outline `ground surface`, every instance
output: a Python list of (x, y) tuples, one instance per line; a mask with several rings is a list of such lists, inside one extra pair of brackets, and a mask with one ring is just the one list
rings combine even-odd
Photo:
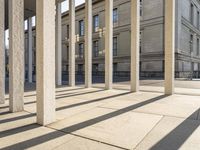
[[(12, 114), (8, 112), (8, 99), (4, 105), (0, 105), (0, 149), (11, 150), (31, 149), (82, 150), (113, 150), (128, 149), (145, 150), (149, 149), (156, 150), (174, 150), (178, 149), (189, 150), (200, 150), (200, 105), (200, 94), (197, 82), (187, 82), (188, 88), (176, 88), (177, 95), (168, 96), (163, 95), (162, 81), (155, 83), (155, 81), (141, 81), (141, 92), (135, 93), (130, 93), (128, 83), (119, 83), (114, 85), (115, 89), (107, 91), (103, 90), (103, 84), (95, 84), (93, 88), (85, 89), (81, 86), (72, 88), (70, 87), (59, 87), (56, 91), (56, 122), (44, 127), (40, 126), (36, 124), (36, 102), (35, 91), (31, 91), (35, 86), (26, 85), (27, 92), (25, 94), (25, 111)], [(192, 89), (193, 86), (197, 86), (196, 89)], [(183, 84), (181, 81), (179, 85)]]

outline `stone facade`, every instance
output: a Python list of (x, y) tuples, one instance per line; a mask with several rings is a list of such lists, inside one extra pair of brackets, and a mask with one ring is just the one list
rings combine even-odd
[[(176, 32), (175, 55), (175, 63), (176, 77), (191, 77), (191, 72), (200, 70), (200, 30), (200, 4), (199, 0), (176, 0)], [(164, 0), (141, 0), (141, 33), (140, 56), (140, 76), (145, 77), (163, 77), (164, 71)], [(113, 43), (113, 48), (114, 53), (113, 60), (113, 68), (114, 72), (119, 72), (122, 74), (129, 74), (130, 68), (130, 54), (131, 38), (130, 25), (131, 7), (130, 0), (114, 0), (113, 15), (114, 26)], [(103, 72), (104, 68), (105, 40), (104, 41), (105, 15), (105, 2), (102, 0), (93, 0), (93, 42), (92, 46), (93, 52), (93, 72)], [(84, 33), (84, 21), (85, 7), (84, 4), (76, 7), (76, 33), (77, 37), (76, 48), (76, 72), (84, 72)], [(62, 15), (62, 56), (63, 66), (62, 70), (67, 72), (68, 70), (69, 45), (68, 41), (69, 37), (69, 20), (68, 11)], [(96, 29), (95, 26), (95, 15), (96, 17)], [(33, 48), (35, 45), (33, 41)], [(33, 35), (35, 37), (34, 32)]]

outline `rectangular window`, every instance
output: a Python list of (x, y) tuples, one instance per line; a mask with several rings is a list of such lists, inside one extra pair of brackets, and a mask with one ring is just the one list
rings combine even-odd
[(193, 35), (191, 33), (190, 38), (190, 55), (193, 51)]
[(98, 31), (99, 25), (99, 15), (95, 15), (93, 18), (93, 31), (96, 32)]
[(113, 56), (117, 56), (117, 37), (113, 37)]
[(113, 72), (117, 72), (118, 64), (117, 63), (113, 63)]
[(197, 53), (196, 51), (198, 57), (199, 55), (199, 38), (197, 38)]
[(140, 53), (142, 53), (142, 32), (140, 32), (140, 43), (139, 47), (140, 49)]
[(142, 6), (143, 0), (140, 0), (140, 16), (143, 16), (143, 6), (142, 8), (143, 4)]
[(67, 44), (67, 60), (69, 60), (69, 46)]
[(198, 10), (197, 12), (197, 27), (199, 30), (200, 23), (199, 25), (200, 21), (199, 23), (200, 19), (199, 16), (200, 18), (200, 12)]
[(93, 64), (92, 67), (93, 72), (98, 72), (99, 65), (97, 64)]
[(83, 64), (78, 64), (78, 73), (81, 74), (82, 74), (84, 70), (83, 69)]
[(94, 57), (98, 57), (99, 55), (99, 45), (98, 41), (94, 41), (93, 44), (93, 55)]
[(114, 9), (113, 10), (113, 24), (117, 24), (118, 22), (118, 9), (116, 8)]
[(79, 52), (78, 57), (82, 59), (84, 56), (84, 45), (85, 44), (81, 43), (79, 45)]
[(69, 25), (67, 25), (67, 39), (69, 39), (69, 33), (70, 35), (69, 30)]
[(84, 22), (85, 21), (81, 20), (79, 22), (79, 35), (82, 36), (84, 35)]
[(193, 24), (193, 20), (194, 10), (194, 6), (195, 5), (191, 4), (190, 13), (191, 24)]

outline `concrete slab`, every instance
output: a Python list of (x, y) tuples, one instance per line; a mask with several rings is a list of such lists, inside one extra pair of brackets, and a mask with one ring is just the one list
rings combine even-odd
[(57, 150), (67, 150), (65, 149), (72, 150), (122, 150), (122, 149), (112, 146), (108, 145), (98, 142), (90, 140), (83, 138), (77, 137), (64, 144), (54, 149)]
[(62, 133), (63, 132), (55, 131), (55, 130), (44, 127), (34, 124), (31, 124), (24, 126), (13, 129), (6, 132), (0, 133), (1, 138), (0, 143), (0, 149), (6, 149), (4, 150), (13, 149), (17, 150), (28, 149), (47, 150), (51, 150), (61, 145), (74, 138), (74, 136)]
[(200, 148), (200, 139), (199, 141), (200, 133), (200, 122), (196, 120), (187, 120), (179, 118), (171, 117), (164, 117), (159, 123), (144, 139), (137, 147), (136, 150), (144, 150), (148, 149), (153, 150), (162, 150), (160, 149), (167, 150), (178, 150), (176, 149), (185, 150), (199, 150)]
[(69, 132), (99, 141), (120, 147), (130, 149), (134, 148), (159, 121), (163, 116), (154, 115), (139, 113), (128, 112), (128, 110), (114, 111), (101, 108), (96, 108), (86, 112), (61, 121), (55, 123), (50, 125), (50, 127), (67, 133)]
[[(191, 119), (197, 119), (198, 112), (197, 112), (193, 114), (196, 110), (200, 108), (200, 102), (199, 97), (195, 96), (189, 96), (175, 95), (166, 97), (162, 97), (162, 95), (159, 96), (158, 94), (150, 93), (139, 93), (135, 94), (131, 94), (127, 96), (123, 96), (123, 100), (119, 100), (119, 99), (116, 100), (101, 106), (101, 107), (115, 109), (120, 109), (136, 105), (140, 106), (132, 110), (135, 112), (140, 112), (145, 113), (162, 115), (169, 116), (181, 117), (186, 118), (190, 116)], [(161, 97), (160, 99), (155, 99), (158, 98)], [(191, 116), (189, 115), (194, 114)], [(143, 96), (140, 95), (142, 94)]]
[(2, 132), (23, 126), (24, 126), (35, 123), (36, 121), (35, 115), (33, 114), (32, 114), (25, 112), (20, 112), (16, 113), (11, 113), (5, 114), (0, 116), (0, 132)]

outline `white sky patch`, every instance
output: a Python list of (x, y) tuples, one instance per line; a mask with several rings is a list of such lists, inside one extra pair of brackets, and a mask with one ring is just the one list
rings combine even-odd
[[(69, 9), (68, 0), (64, 0), (66, 1), (62, 2), (62, 9), (61, 10), (63, 14), (65, 12)], [(7, 29), (5, 32), (5, 40), (6, 48), (8, 48), (9, 42), (8, 38), (9, 40), (9, 32)], [(86, 1), (84, 0), (75, 0), (76, 7), (77, 6), (82, 4)], [(27, 19), (24, 24), (24, 27), (26, 31), (28, 28), (27, 21)], [(35, 15), (32, 19), (32, 26), (35, 26)]]

